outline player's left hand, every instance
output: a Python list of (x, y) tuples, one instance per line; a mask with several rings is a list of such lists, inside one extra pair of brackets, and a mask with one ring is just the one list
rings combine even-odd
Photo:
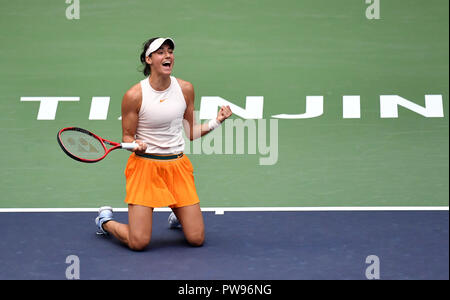
[(221, 123), (226, 119), (230, 117), (232, 114), (232, 112), (229, 106), (221, 106), (220, 110), (219, 111), (217, 116), (217, 120)]

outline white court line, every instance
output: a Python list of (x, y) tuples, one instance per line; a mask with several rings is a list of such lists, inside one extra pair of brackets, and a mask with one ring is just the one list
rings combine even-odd
[[(333, 211), (449, 211), (449, 206), (350, 206), (344, 206), (342, 207), (209, 207), (201, 208), (202, 211), (207, 212), (213, 212), (220, 215), (226, 212), (287, 212), (291, 211), (304, 212)], [(0, 213), (9, 213), (46, 212), (97, 212), (99, 208), (0, 208)], [(170, 212), (171, 208), (155, 208), (154, 212)], [(118, 212), (127, 212), (129, 208), (125, 208), (113, 208), (113, 211)]]

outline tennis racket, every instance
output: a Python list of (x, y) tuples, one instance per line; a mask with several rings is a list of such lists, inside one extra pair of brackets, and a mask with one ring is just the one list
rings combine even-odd
[[(64, 152), (70, 157), (78, 161), (86, 163), (94, 163), (99, 161), (106, 157), (110, 152), (116, 149), (123, 149), (132, 150), (139, 145), (136, 143), (119, 143), (110, 141), (102, 138), (88, 130), (76, 127), (68, 127), (60, 130), (57, 135), (57, 139), (58, 143)], [(107, 148), (106, 144), (107, 144), (113, 147)]]

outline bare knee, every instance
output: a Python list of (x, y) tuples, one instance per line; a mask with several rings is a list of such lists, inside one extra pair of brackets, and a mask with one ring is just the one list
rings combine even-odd
[(136, 237), (134, 238), (130, 238), (128, 245), (131, 250), (137, 251), (141, 251), (145, 249), (150, 242), (150, 237)]
[(201, 247), (204, 243), (204, 233), (202, 232), (200, 233), (192, 234), (186, 237), (187, 240), (190, 245), (196, 247)]

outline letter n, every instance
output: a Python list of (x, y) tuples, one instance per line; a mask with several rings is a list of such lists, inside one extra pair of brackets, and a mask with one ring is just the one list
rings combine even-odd
[(380, 118), (398, 118), (398, 106), (401, 106), (417, 113), (425, 117), (431, 118), (438, 117), (444, 117), (442, 98), (442, 95), (425, 95), (425, 108), (412, 102), (397, 95), (380, 95)]
[(246, 105), (244, 109), (220, 97), (214, 96), (205, 96), (201, 98), (200, 112), (199, 119), (203, 120), (206, 119), (212, 119), (217, 117), (218, 109), (220, 106), (224, 106), (229, 105), (233, 114), (241, 117), (245, 119), (262, 119), (263, 113), (263, 104), (264, 98), (261, 96), (246, 96)]

